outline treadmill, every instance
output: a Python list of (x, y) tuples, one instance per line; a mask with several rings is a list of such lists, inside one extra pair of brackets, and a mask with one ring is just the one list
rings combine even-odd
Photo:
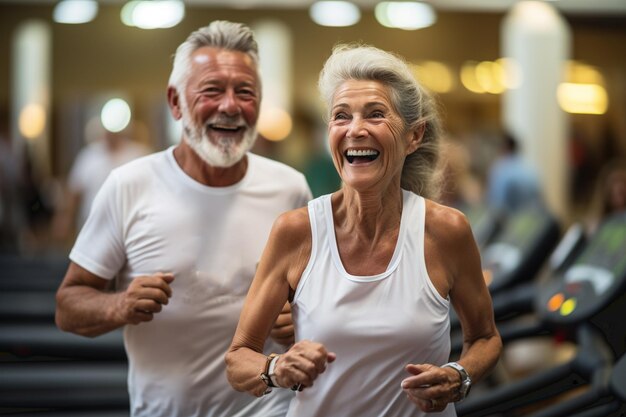
[[(560, 236), (560, 225), (552, 214), (542, 207), (532, 205), (520, 210), (510, 215), (493, 238), (490, 243), (481, 249), (481, 260), (489, 291), (494, 299), (494, 312), (497, 319), (507, 314), (516, 306), (523, 310), (532, 309), (531, 305), (525, 306), (529, 295), (535, 292), (534, 285), (530, 284), (557, 244)], [(460, 328), (460, 323), (455, 312), (451, 309), (450, 314), (451, 329), (457, 332)], [(497, 302), (496, 296), (519, 286), (519, 291), (507, 296), (501, 304)]]
[[(508, 416), (531, 415), (535, 417), (569, 417), (573, 415), (580, 417), (591, 417), (595, 411), (612, 404), (617, 415), (626, 411), (626, 404), (615, 395), (616, 389), (611, 389), (611, 378), (617, 378), (613, 385), (623, 383), (624, 376), (617, 371), (624, 368), (623, 356), (626, 351), (626, 212), (606, 219), (576, 259), (563, 271), (552, 276), (541, 285), (534, 299), (534, 310), (539, 318), (530, 324), (508, 323), (498, 327), (504, 343), (526, 337), (544, 334), (558, 335), (577, 343), (577, 353), (571, 360), (517, 381), (497, 387), (486, 393), (456, 404), (458, 416)], [(524, 410), (543, 401), (556, 399), (560, 394), (569, 394), (565, 399), (541, 409), (533, 414), (524, 414)], [(623, 359), (616, 364), (617, 357)]]
[(487, 282), (489, 290), (492, 295), (525, 281), (530, 281), (534, 277), (557, 244), (560, 237), (560, 227), (555, 217), (544, 208), (539, 206), (530, 206), (510, 215), (502, 229), (490, 244), (485, 247), (481, 254), (483, 269), (487, 277)]

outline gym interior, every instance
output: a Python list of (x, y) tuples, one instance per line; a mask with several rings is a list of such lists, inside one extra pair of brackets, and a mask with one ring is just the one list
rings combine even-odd
[[(444, 126), (441, 148), (443, 181), (441, 203), (456, 207), (467, 216), (474, 232), (504, 349), (496, 369), (456, 406), (458, 416), (608, 417), (626, 415), (626, 141), (626, 3), (622, 0), (499, 1), (473, 0), (430, 0), (430, 20), (421, 26), (392, 21), (387, 1), (352, 0), (328, 22), (314, 0), (186, 0), (159, 25), (130, 19), (126, 0), (98, 0), (90, 18), (80, 21), (60, 16), (60, 0), (0, 0), (0, 373), (0, 414), (26, 416), (128, 417), (127, 362), (120, 329), (92, 339), (62, 332), (55, 326), (55, 293), (69, 265), (68, 254), (81, 224), (60, 217), (67, 201), (65, 191), (72, 165), (82, 149), (111, 133), (155, 153), (180, 141), (180, 127), (168, 112), (166, 90), (175, 48), (195, 29), (219, 18), (248, 24), (254, 31), (259, 43), (264, 96), (254, 152), (285, 163), (304, 173), (315, 196), (330, 193), (342, 186), (327, 151), (324, 107), (317, 90), (317, 80), (324, 61), (337, 43), (360, 42), (394, 52), (406, 58), (419, 81), (436, 96)], [(492, 199), (492, 168), (498, 163), (507, 134), (515, 138), (518, 156), (535, 172), (538, 194), (519, 203), (522, 194), (511, 190), (516, 206), (496, 205)], [(451, 310), (451, 361), (463, 350), (459, 320)]]

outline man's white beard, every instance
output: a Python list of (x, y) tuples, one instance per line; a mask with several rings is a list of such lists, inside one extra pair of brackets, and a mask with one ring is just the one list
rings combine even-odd
[(183, 137), (186, 142), (196, 153), (203, 160), (208, 164), (212, 166), (225, 168), (230, 167), (239, 162), (252, 147), (257, 137), (257, 132), (255, 127), (250, 127), (240, 115), (235, 118), (224, 116), (216, 116), (205, 122), (205, 126), (213, 123), (245, 125), (246, 129), (242, 138), (238, 139), (222, 136), (216, 133), (217, 138), (215, 140), (209, 137), (204, 126), (197, 127), (191, 118), (187, 107), (183, 100), (181, 100), (182, 125), (183, 129)]

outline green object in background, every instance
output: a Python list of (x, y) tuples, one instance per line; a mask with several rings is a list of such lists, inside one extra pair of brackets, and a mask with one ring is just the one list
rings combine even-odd
[(341, 185), (341, 181), (331, 158), (323, 154), (321, 154), (312, 158), (304, 170), (304, 173), (311, 189), (314, 198), (331, 193), (339, 189)]

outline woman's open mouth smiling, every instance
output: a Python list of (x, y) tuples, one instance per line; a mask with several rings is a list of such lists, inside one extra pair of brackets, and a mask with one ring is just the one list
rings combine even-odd
[(344, 155), (347, 160), (350, 164), (359, 164), (371, 162), (375, 160), (379, 156), (380, 152), (376, 150), (372, 149), (349, 149), (345, 151)]

